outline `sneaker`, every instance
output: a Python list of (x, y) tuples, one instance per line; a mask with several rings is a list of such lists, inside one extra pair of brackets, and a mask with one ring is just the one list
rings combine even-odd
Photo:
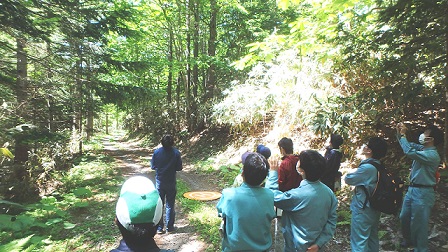
[(174, 227), (170, 228), (167, 228), (166, 232), (167, 230), (167, 233), (171, 233), (175, 232), (176, 228)]
[(157, 234), (163, 234), (164, 233), (163, 229), (157, 229)]

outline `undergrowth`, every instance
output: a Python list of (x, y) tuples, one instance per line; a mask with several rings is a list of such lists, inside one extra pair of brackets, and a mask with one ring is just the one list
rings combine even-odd
[(103, 149), (98, 141), (93, 141), (91, 145), (86, 147), (91, 151), (76, 160), (72, 168), (65, 173), (55, 176), (59, 186), (53, 193), (42, 197), (37, 203), (22, 205), (0, 199), (0, 204), (9, 210), (4, 214), (0, 214), (0, 252), (7, 251), (91, 251), (110, 251), (116, 244), (119, 233), (114, 223), (114, 204), (122, 178), (119, 170), (114, 168), (113, 161), (110, 157), (96, 153), (95, 150)]
[(219, 251), (221, 240), (219, 233), (219, 227), (221, 220), (217, 215), (217, 212), (215, 204), (193, 200), (188, 199), (182, 196), (185, 193), (190, 191), (187, 185), (182, 181), (178, 180), (177, 183), (177, 199), (180, 203), (184, 211), (184, 212), (188, 213), (188, 219), (191, 225), (193, 225), (200, 236), (203, 240), (210, 244), (206, 251)]

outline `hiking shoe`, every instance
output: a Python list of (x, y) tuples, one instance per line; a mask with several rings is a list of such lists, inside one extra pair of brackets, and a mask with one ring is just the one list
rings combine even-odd
[(174, 227), (170, 228), (167, 228), (166, 232), (169, 234), (170, 233), (172, 233), (176, 231), (176, 228)]

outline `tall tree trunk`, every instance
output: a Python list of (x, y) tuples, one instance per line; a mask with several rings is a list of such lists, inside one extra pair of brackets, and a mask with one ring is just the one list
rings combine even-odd
[(198, 0), (193, 0), (193, 4), (192, 9), (194, 17), (193, 32), (193, 59), (194, 65), (193, 63), (192, 84), (192, 93), (193, 93), (191, 101), (191, 114), (192, 112), (191, 121), (191, 129), (196, 131), (198, 118), (199, 117), (198, 112), (197, 97), (198, 99), (199, 74), (199, 68), (198, 64), (199, 60), (199, 30), (200, 29), (199, 22), (199, 5)]
[(78, 141), (79, 147), (78, 153), (82, 155), (83, 149), (83, 143), (82, 139), (83, 129), (82, 131), (83, 125), (82, 123), (83, 121), (82, 115), (83, 111), (83, 99), (82, 101), (83, 95), (82, 96), (83, 91), (83, 87), (82, 78), (83, 78), (82, 67), (83, 60), (82, 59), (82, 47), (81, 43), (76, 45), (78, 59), (76, 63), (76, 91), (77, 101), (75, 101), (75, 105), (77, 105), (77, 107), (75, 107), (75, 124), (77, 127), (77, 134), (79, 142)]
[(172, 96), (173, 76), (173, 50), (174, 36), (173, 32), (171, 28), (169, 28), (169, 46), (168, 61), (169, 67), (167, 89), (167, 102), (170, 103), (172, 102)]
[(206, 89), (205, 102), (214, 97), (214, 91), (216, 84), (216, 70), (215, 57), (216, 53), (217, 31), (217, 20), (218, 8), (216, 0), (210, 0), (210, 6), (211, 10), (210, 15), (209, 33), (208, 50), (208, 55), (210, 59), (210, 64), (207, 73)]
[[(448, 148), (448, 31), (445, 35), (445, 48), (446, 58), (447, 62), (445, 62), (445, 74), (444, 78), (445, 90), (445, 119), (444, 126), (445, 130), (444, 141), (444, 147), (443, 151), (444, 151), (443, 155), (444, 167), (446, 168), (447, 164)], [(444, 19), (445, 23), (445, 27), (448, 26), (448, 17), (446, 14)], [(448, 11), (448, 7), (447, 10), (445, 11)]]
[[(48, 124), (47, 126), (49, 131), (51, 132), (55, 132), (54, 121), (54, 107), (53, 109), (54, 103), (53, 96), (51, 93), (47, 93), (46, 99), (47, 99), (48, 119)], [(50, 83), (53, 76), (52, 73), (51, 68), (49, 63), (47, 66), (46, 72), (46, 76)], [(48, 41), (46, 44), (47, 55), (52, 55), (51, 45)]]
[[(17, 48), (17, 77), (16, 84), (17, 114), (19, 122), (27, 122), (27, 114), (29, 114), (28, 108), (28, 96), (27, 65), (27, 61), (26, 42), (24, 38), (16, 38)], [(29, 146), (25, 142), (26, 139), (22, 139), (19, 135), (15, 140), (15, 156), (14, 161), (19, 163), (28, 161), (28, 156)]]
[(92, 75), (91, 68), (90, 60), (87, 60), (88, 64), (87, 80), (86, 85), (87, 96), (86, 107), (87, 111), (86, 132), (86, 137), (87, 141), (90, 141), (91, 137), (93, 136), (94, 126), (93, 127), (94, 121), (94, 106), (92, 90), (91, 75)]
[(191, 36), (190, 34), (192, 30), (191, 23), (191, 18), (192, 8), (194, 0), (188, 0), (187, 3), (188, 6), (187, 11), (186, 23), (187, 31), (186, 43), (187, 49), (187, 54), (186, 59), (187, 57), (186, 72), (187, 76), (186, 77), (185, 89), (186, 103), (186, 120), (188, 125), (188, 129), (191, 133), (192, 130), (191, 125), (191, 113), (192, 115), (191, 106), (191, 99), (192, 101), (191, 92), (191, 40)]

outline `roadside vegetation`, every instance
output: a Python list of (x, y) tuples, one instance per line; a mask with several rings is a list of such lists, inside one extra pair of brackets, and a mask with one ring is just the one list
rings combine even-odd
[[(448, 88), (447, 0), (430, 1), (410, 0), (379, 1), (369, 0), (221, 0), (152, 1), (104, 0), (45, 1), (3, 0), (1, 4), (0, 25), (0, 120), (0, 242), (8, 249), (18, 248), (27, 251), (91, 250), (109, 248), (115, 231), (109, 217), (121, 174), (113, 168), (113, 161), (101, 152), (101, 135), (123, 129), (132, 137), (145, 137), (147, 146), (155, 146), (163, 133), (174, 134), (198, 173), (212, 176), (219, 189), (229, 186), (239, 170), (238, 164), (242, 153), (262, 143), (274, 150), (279, 139), (284, 136), (292, 138), (296, 152), (305, 149), (322, 150), (326, 139), (332, 132), (343, 135), (344, 170), (358, 165), (357, 149), (371, 136), (381, 136), (388, 141), (390, 148), (383, 163), (406, 179), (411, 162), (402, 155), (394, 138), (396, 122), (405, 122), (411, 130), (407, 138), (414, 141), (426, 125), (433, 124), (445, 130), (445, 144), (438, 149), (443, 161), (442, 167), (447, 168), (448, 140)], [(179, 198), (185, 208), (192, 212), (190, 219), (215, 249), (218, 243), (213, 207), (202, 203), (185, 201)], [(340, 226), (347, 228), (349, 215), (344, 205), (340, 212)], [(395, 249), (391, 229), (383, 237), (391, 236), (386, 248)], [(348, 190), (340, 192), (341, 203), (348, 202)], [(433, 236), (437, 244), (446, 244), (436, 239), (443, 234), (435, 230)], [(387, 220), (384, 226), (396, 228), (396, 222)], [(110, 230), (100, 230), (105, 224), (110, 225)], [(347, 242), (339, 237), (335, 245)], [(442, 173), (442, 183), (446, 178), (446, 168)], [(93, 209), (105, 212), (100, 215), (94, 214)]]
[(104, 251), (116, 244), (118, 232), (113, 221), (116, 201), (119, 185), (123, 180), (119, 169), (115, 168), (113, 159), (102, 154), (102, 147), (99, 138), (87, 144), (85, 154), (73, 160), (73, 167), (53, 180), (55, 190), (41, 198), (38, 202), (27, 204), (18, 204), (4, 200), (0, 201), (1, 206), (9, 209), (9, 213), (0, 215), (0, 251), (95, 251)]

